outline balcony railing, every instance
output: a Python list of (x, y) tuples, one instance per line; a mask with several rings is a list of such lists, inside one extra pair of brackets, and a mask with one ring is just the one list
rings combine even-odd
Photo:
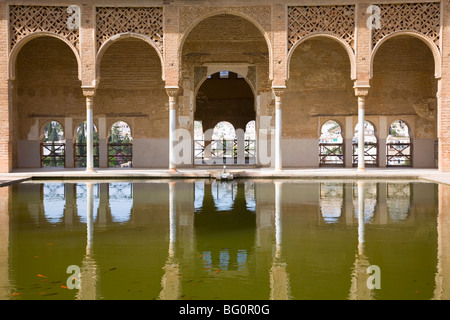
[(344, 147), (342, 143), (319, 143), (319, 154), (320, 166), (344, 166)]
[(65, 167), (65, 149), (66, 143), (46, 142), (41, 144), (41, 167), (48, 167), (46, 166), (55, 167)]
[(248, 139), (244, 140), (244, 156), (243, 163), (240, 162), (238, 158), (238, 139), (223, 139), (221, 140), (214, 140), (207, 146), (204, 140), (194, 140), (194, 164), (205, 164), (212, 163), (220, 165), (225, 164), (256, 164), (256, 140), (250, 140)]

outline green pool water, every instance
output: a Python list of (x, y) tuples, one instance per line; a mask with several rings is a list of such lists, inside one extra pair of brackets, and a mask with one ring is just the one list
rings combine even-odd
[(289, 181), (238, 180), (230, 182), (218, 182), (211, 180), (179, 180), (175, 181), (93, 182), (29, 182), (0, 189), (0, 298), (13, 300), (136, 299), (226, 300), (313, 299), (442, 299), (449, 295), (446, 282), (450, 275), (445, 257), (450, 253), (446, 243), (450, 234), (445, 225), (447, 204), (446, 187), (431, 183), (404, 181), (385, 182), (355, 181)]

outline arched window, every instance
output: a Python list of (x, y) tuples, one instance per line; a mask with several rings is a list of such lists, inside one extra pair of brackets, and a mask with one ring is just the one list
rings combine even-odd
[[(378, 145), (375, 128), (373, 124), (368, 121), (365, 121), (364, 126), (364, 139), (365, 143), (364, 150), (364, 156), (365, 166), (378, 166)], [(359, 128), (358, 123), (355, 128), (353, 140), (353, 166), (358, 166), (358, 143), (359, 131), (358, 133)]]
[(386, 146), (387, 166), (403, 166), (408, 167), (412, 166), (412, 147), (410, 134), (410, 130), (406, 122), (398, 120), (393, 122), (389, 128), (389, 134), (386, 140)]
[(132, 167), (132, 152), (133, 146), (131, 133), (131, 129), (127, 123), (123, 121), (118, 121), (112, 125), (110, 130), (108, 142), (108, 167)]
[(66, 144), (63, 127), (59, 122), (54, 121), (50, 121), (44, 128), (44, 132), (43, 139), (41, 143), (41, 167), (65, 167), (65, 146)]
[(235, 159), (237, 155), (237, 148), (236, 133), (234, 128), (232, 124), (226, 121), (220, 121), (214, 128), (212, 138), (211, 149), (211, 153), (214, 160), (216, 164), (233, 164)]
[(321, 134), (319, 142), (319, 161), (320, 166), (344, 166), (344, 149), (343, 144), (342, 129), (339, 123), (332, 120), (330, 120), (325, 122), (322, 126), (321, 130)]
[[(84, 122), (80, 123), (76, 130), (75, 136), (74, 151), (74, 167), (86, 167), (86, 159), (87, 153), (86, 142), (87, 124), (85, 120)], [(94, 153), (94, 167), (99, 167), (99, 140), (97, 127), (94, 125), (93, 135)]]

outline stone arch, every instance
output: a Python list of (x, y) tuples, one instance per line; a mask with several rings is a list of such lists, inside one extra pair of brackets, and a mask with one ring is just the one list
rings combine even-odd
[(433, 55), (434, 63), (435, 70), (434, 75), (437, 79), (441, 78), (442, 68), (441, 64), (442, 60), (440, 51), (436, 44), (427, 37), (420, 33), (411, 31), (398, 31), (390, 34), (381, 39), (375, 46), (372, 51), (370, 58), (369, 73), (370, 71), (370, 80), (373, 76), (373, 70), (375, 57), (378, 50), (383, 44), (386, 41), (397, 36), (409, 36), (417, 38), (423, 41), (428, 47)]
[(45, 134), (46, 127), (47, 127), (49, 123), (56, 122), (62, 129), (64, 134), (64, 138), (67, 140), (65, 127), (63, 123), (57, 120), (53, 119), (47, 119), (40, 125), (39, 130), (39, 141), (43, 141)]
[[(87, 121), (85, 120), (80, 120), (76, 122), (75, 121), (73, 128), (73, 141), (75, 142), (76, 140), (78, 128), (84, 123)], [(94, 125), (94, 138), (96, 134), (98, 137), (99, 131), (98, 132), (99, 128), (98, 122), (97, 124), (95, 119), (93, 123)]]
[(244, 19), (248, 21), (254, 25), (261, 33), (265, 40), (267, 46), (269, 57), (269, 79), (272, 80), (273, 78), (273, 52), (272, 43), (269, 35), (260, 24), (259, 22), (254, 19), (243, 13), (232, 10), (225, 8), (219, 10), (205, 14), (199, 17), (194, 21), (190, 25), (184, 32), (180, 41), (178, 52), (178, 61), (182, 61), (182, 54), (185, 42), (192, 30), (198, 25), (205, 20), (212, 17), (220, 15), (231, 15), (239, 17)]
[(286, 69), (286, 78), (289, 79), (290, 65), (291, 59), (296, 48), (302, 43), (308, 40), (315, 38), (321, 37), (331, 39), (338, 42), (345, 50), (348, 55), (350, 64), (351, 76), (350, 74), (352, 80), (356, 80), (356, 57), (354, 52), (350, 45), (346, 41), (339, 37), (333, 34), (329, 33), (314, 33), (304, 36), (301, 40), (297, 41), (289, 51), (287, 58)]
[(58, 39), (62, 41), (70, 48), (74, 55), (77, 61), (78, 75), (78, 80), (82, 81), (81, 80), (82, 76), (82, 68), (80, 55), (76, 47), (69, 41), (64, 37), (55, 33), (42, 31), (43, 32), (36, 32), (28, 35), (19, 40), (14, 46), (9, 54), (8, 73), (9, 80), (15, 80), (16, 76), (16, 64), (17, 58), (21, 50), (26, 44), (35, 39), (43, 37), (52, 37)]
[(120, 40), (130, 38), (138, 39), (143, 41), (150, 45), (156, 52), (160, 60), (161, 66), (162, 76), (162, 80), (165, 81), (165, 65), (163, 56), (156, 43), (152, 40), (146, 36), (141, 34), (130, 32), (126, 32), (128, 33), (123, 33), (117, 34), (108, 39), (99, 49), (96, 55), (95, 64), (95, 76), (98, 83), (101, 77), (100, 72), (100, 68), (102, 59), (104, 54), (110, 46)]
[(342, 141), (344, 141), (344, 136), (345, 128), (341, 122), (333, 118), (326, 118), (321, 121), (319, 129), (319, 134), (320, 134), (319, 138), (322, 136), (323, 132), (323, 128), (326, 123), (333, 122), (337, 124), (340, 128), (341, 131), (340, 136), (342, 137)]
[(411, 140), (413, 137), (413, 133), (411, 124), (407, 121), (402, 118), (396, 118), (395, 120), (391, 121), (390, 122), (388, 127), (388, 131), (386, 136), (388, 136), (390, 135), (389, 131), (392, 126), (395, 122), (399, 122), (400, 121), (404, 123), (407, 126), (408, 130), (408, 135), (410, 138)]
[(206, 80), (212, 75), (217, 73), (221, 71), (227, 71), (235, 73), (242, 76), (251, 89), (255, 100), (255, 109), (256, 107), (256, 101), (257, 93), (255, 85), (250, 81), (247, 76), (242, 75), (241, 71), (243, 69), (235, 66), (229, 66), (229, 65), (225, 68), (228, 70), (223, 70), (224, 68), (217, 67), (215, 68), (208, 68), (208, 73), (199, 81), (197, 85), (194, 89), (194, 97), (196, 97), (198, 93), (199, 90)]
[[(365, 121), (364, 122), (369, 124), (373, 127), (374, 131), (373, 137), (374, 136), (378, 142), (379, 138), (379, 135), (378, 130), (374, 122), (370, 120), (365, 119)], [(355, 126), (354, 124), (353, 131), (353, 137), (355, 137), (359, 128), (359, 124), (357, 121)]]
[(110, 137), (111, 131), (113, 126), (118, 123), (121, 122), (125, 123), (128, 127), (130, 131), (130, 137), (134, 136), (133, 135), (133, 131), (132, 127), (129, 122), (122, 119), (114, 119), (110, 121), (107, 127), (107, 141)]

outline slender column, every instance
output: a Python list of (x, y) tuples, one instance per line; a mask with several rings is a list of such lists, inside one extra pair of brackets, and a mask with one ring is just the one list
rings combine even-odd
[(169, 97), (169, 172), (178, 172), (176, 168), (175, 156), (174, 149), (175, 136), (176, 124), (176, 114), (177, 98), (179, 90), (179, 87), (175, 86), (171, 87), (167, 86), (166, 90)]
[(362, 85), (360, 84), (355, 84), (355, 94), (358, 99), (358, 167), (357, 172), (365, 172), (364, 149), (365, 143), (364, 134), (365, 112), (365, 108), (366, 96), (368, 95), (369, 85), (367, 84)]
[(273, 86), (272, 89), (275, 96), (275, 171), (282, 171), (282, 150), (281, 146), (282, 134), (282, 96), (285, 92), (286, 86)]
[(86, 116), (87, 114), (86, 121), (87, 125), (86, 140), (86, 172), (94, 172), (94, 157), (93, 134), (93, 130), (94, 126), (93, 119), (93, 109), (95, 92), (95, 88), (91, 87), (83, 87), (83, 93), (86, 98)]

